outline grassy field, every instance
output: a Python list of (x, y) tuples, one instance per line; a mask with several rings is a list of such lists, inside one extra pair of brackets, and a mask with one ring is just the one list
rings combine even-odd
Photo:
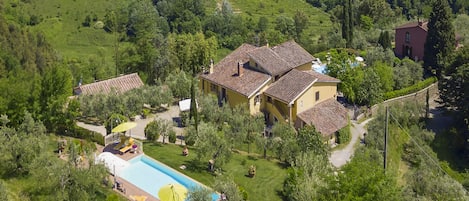
[(329, 14), (326, 13), (319, 9), (312, 6), (304, 1), (292, 0), (267, 0), (269, 1), (261, 0), (230, 0), (229, 2), (233, 5), (233, 9), (235, 13), (239, 13), (244, 16), (253, 18), (256, 23), (260, 17), (263, 16), (267, 17), (269, 21), (271, 27), (273, 27), (277, 17), (280, 15), (284, 15), (293, 18), (295, 14), (298, 10), (302, 11), (308, 16), (309, 22), (309, 29), (305, 30), (306, 33), (315, 38), (320, 36), (320, 34), (327, 34), (332, 28), (332, 24), (329, 18)]
[[(231, 161), (223, 167), (225, 171), (223, 174), (232, 176), (237, 184), (243, 187), (248, 192), (249, 200), (282, 200), (279, 194), (282, 188), (282, 185), (286, 175), (286, 169), (279, 163), (263, 159), (256, 156), (249, 156), (245, 154), (238, 154), (236, 153), (232, 155)], [(185, 157), (181, 155), (182, 148), (181, 146), (169, 144), (165, 145), (149, 143), (144, 143), (144, 153), (166, 164), (175, 169), (179, 170), (179, 166), (186, 165), (187, 169), (180, 171), (190, 177), (210, 187), (212, 187), (215, 178), (213, 175), (206, 171), (206, 162), (195, 162), (196, 156), (195, 150), (190, 150), (189, 156)], [(251, 164), (257, 167), (256, 176), (252, 178), (247, 177), (248, 168)]]

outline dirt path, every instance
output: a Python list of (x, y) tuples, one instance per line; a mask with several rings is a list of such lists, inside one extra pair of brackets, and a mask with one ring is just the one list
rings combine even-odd
[(352, 157), (355, 150), (355, 145), (363, 135), (366, 131), (365, 126), (371, 119), (368, 119), (359, 124), (355, 121), (352, 121), (351, 132), (352, 137), (348, 145), (342, 149), (333, 151), (330, 156), (329, 159), (333, 166), (338, 167), (340, 167), (347, 163), (351, 158)]

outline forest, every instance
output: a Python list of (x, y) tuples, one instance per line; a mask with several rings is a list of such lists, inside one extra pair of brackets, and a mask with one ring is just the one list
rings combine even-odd
[[(231, 150), (247, 146), (247, 151), (264, 156), (268, 155), (284, 163), (286, 176), (276, 200), (468, 200), (469, 178), (467, 171), (469, 164), (469, 84), (469, 50), (465, 47), (458, 50), (447, 48), (440, 50), (431, 47), (452, 47), (453, 31), (461, 37), (461, 44), (469, 46), (469, 2), (465, 0), (288, 0), (127, 0), (71, 1), (49, 0), (0, 0), (0, 149), (3, 154), (0, 158), (0, 200), (116, 200), (123, 199), (112, 193), (109, 184), (101, 181), (107, 174), (101, 165), (75, 163), (78, 157), (91, 153), (95, 150), (91, 137), (75, 125), (79, 118), (90, 117), (105, 125), (117, 118), (128, 119), (135, 115), (149, 112), (144, 103), (153, 108), (195, 96), (190, 88), (198, 73), (213, 60), (218, 61), (242, 44), (247, 43), (258, 46), (278, 44), (293, 39), (310, 53), (323, 61), (330, 60), (326, 74), (341, 79), (338, 90), (342, 92), (348, 103), (366, 108), (391, 98), (418, 90), (438, 80), (440, 91), (440, 103), (453, 121), (445, 130), (436, 134), (429, 130), (425, 103), (397, 105), (390, 109), (390, 166), (384, 173), (382, 153), (385, 112), (383, 108), (368, 125), (367, 144), (358, 148), (352, 160), (339, 170), (333, 169), (327, 161), (330, 149), (321, 145), (314, 128), (307, 128), (296, 133), (283, 125), (275, 126), (273, 132), (277, 138), (267, 139), (253, 137), (264, 117), (248, 115), (242, 108), (211, 108), (213, 99), (199, 99), (207, 105), (200, 113), (200, 127), (187, 126), (188, 142), (211, 142), (224, 149), (223, 161), (229, 163)], [(437, 41), (426, 48), (426, 52), (434, 58), (416, 62), (408, 58), (396, 58), (393, 52), (394, 28), (407, 22), (427, 19), (435, 31), (430, 34)], [(73, 87), (137, 71), (146, 86), (126, 93), (119, 99), (115, 96), (85, 96), (70, 100)], [(52, 153), (44, 150), (54, 150), (58, 141), (66, 136), (75, 137), (69, 148), (70, 160), (60, 160)], [(366, 66), (352, 68), (347, 64), (357, 56), (365, 57)], [(208, 144), (197, 151), (203, 159), (211, 149)], [(246, 125), (243, 129), (235, 130), (235, 125)], [(232, 195), (243, 201), (242, 195)], [(438, 27), (441, 22), (449, 28)]]

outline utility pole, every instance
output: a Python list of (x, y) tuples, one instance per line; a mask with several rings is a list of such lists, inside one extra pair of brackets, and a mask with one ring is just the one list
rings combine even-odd
[(384, 141), (384, 171), (386, 171), (387, 163), (387, 145), (388, 129), (388, 121), (389, 113), (389, 109), (386, 105), (386, 109), (385, 124)]

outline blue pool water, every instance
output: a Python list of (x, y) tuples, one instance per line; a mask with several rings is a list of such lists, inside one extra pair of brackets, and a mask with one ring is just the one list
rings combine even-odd
[[(130, 182), (141, 189), (155, 197), (158, 198), (158, 192), (160, 188), (167, 184), (174, 183), (178, 183), (184, 186), (189, 190), (195, 187), (202, 187), (201, 185), (190, 178), (164, 165), (159, 162), (144, 155), (141, 155), (129, 160), (130, 165), (117, 174), (122, 178)], [(218, 200), (219, 196), (217, 193), (212, 193), (212, 200), (214, 201)]]

